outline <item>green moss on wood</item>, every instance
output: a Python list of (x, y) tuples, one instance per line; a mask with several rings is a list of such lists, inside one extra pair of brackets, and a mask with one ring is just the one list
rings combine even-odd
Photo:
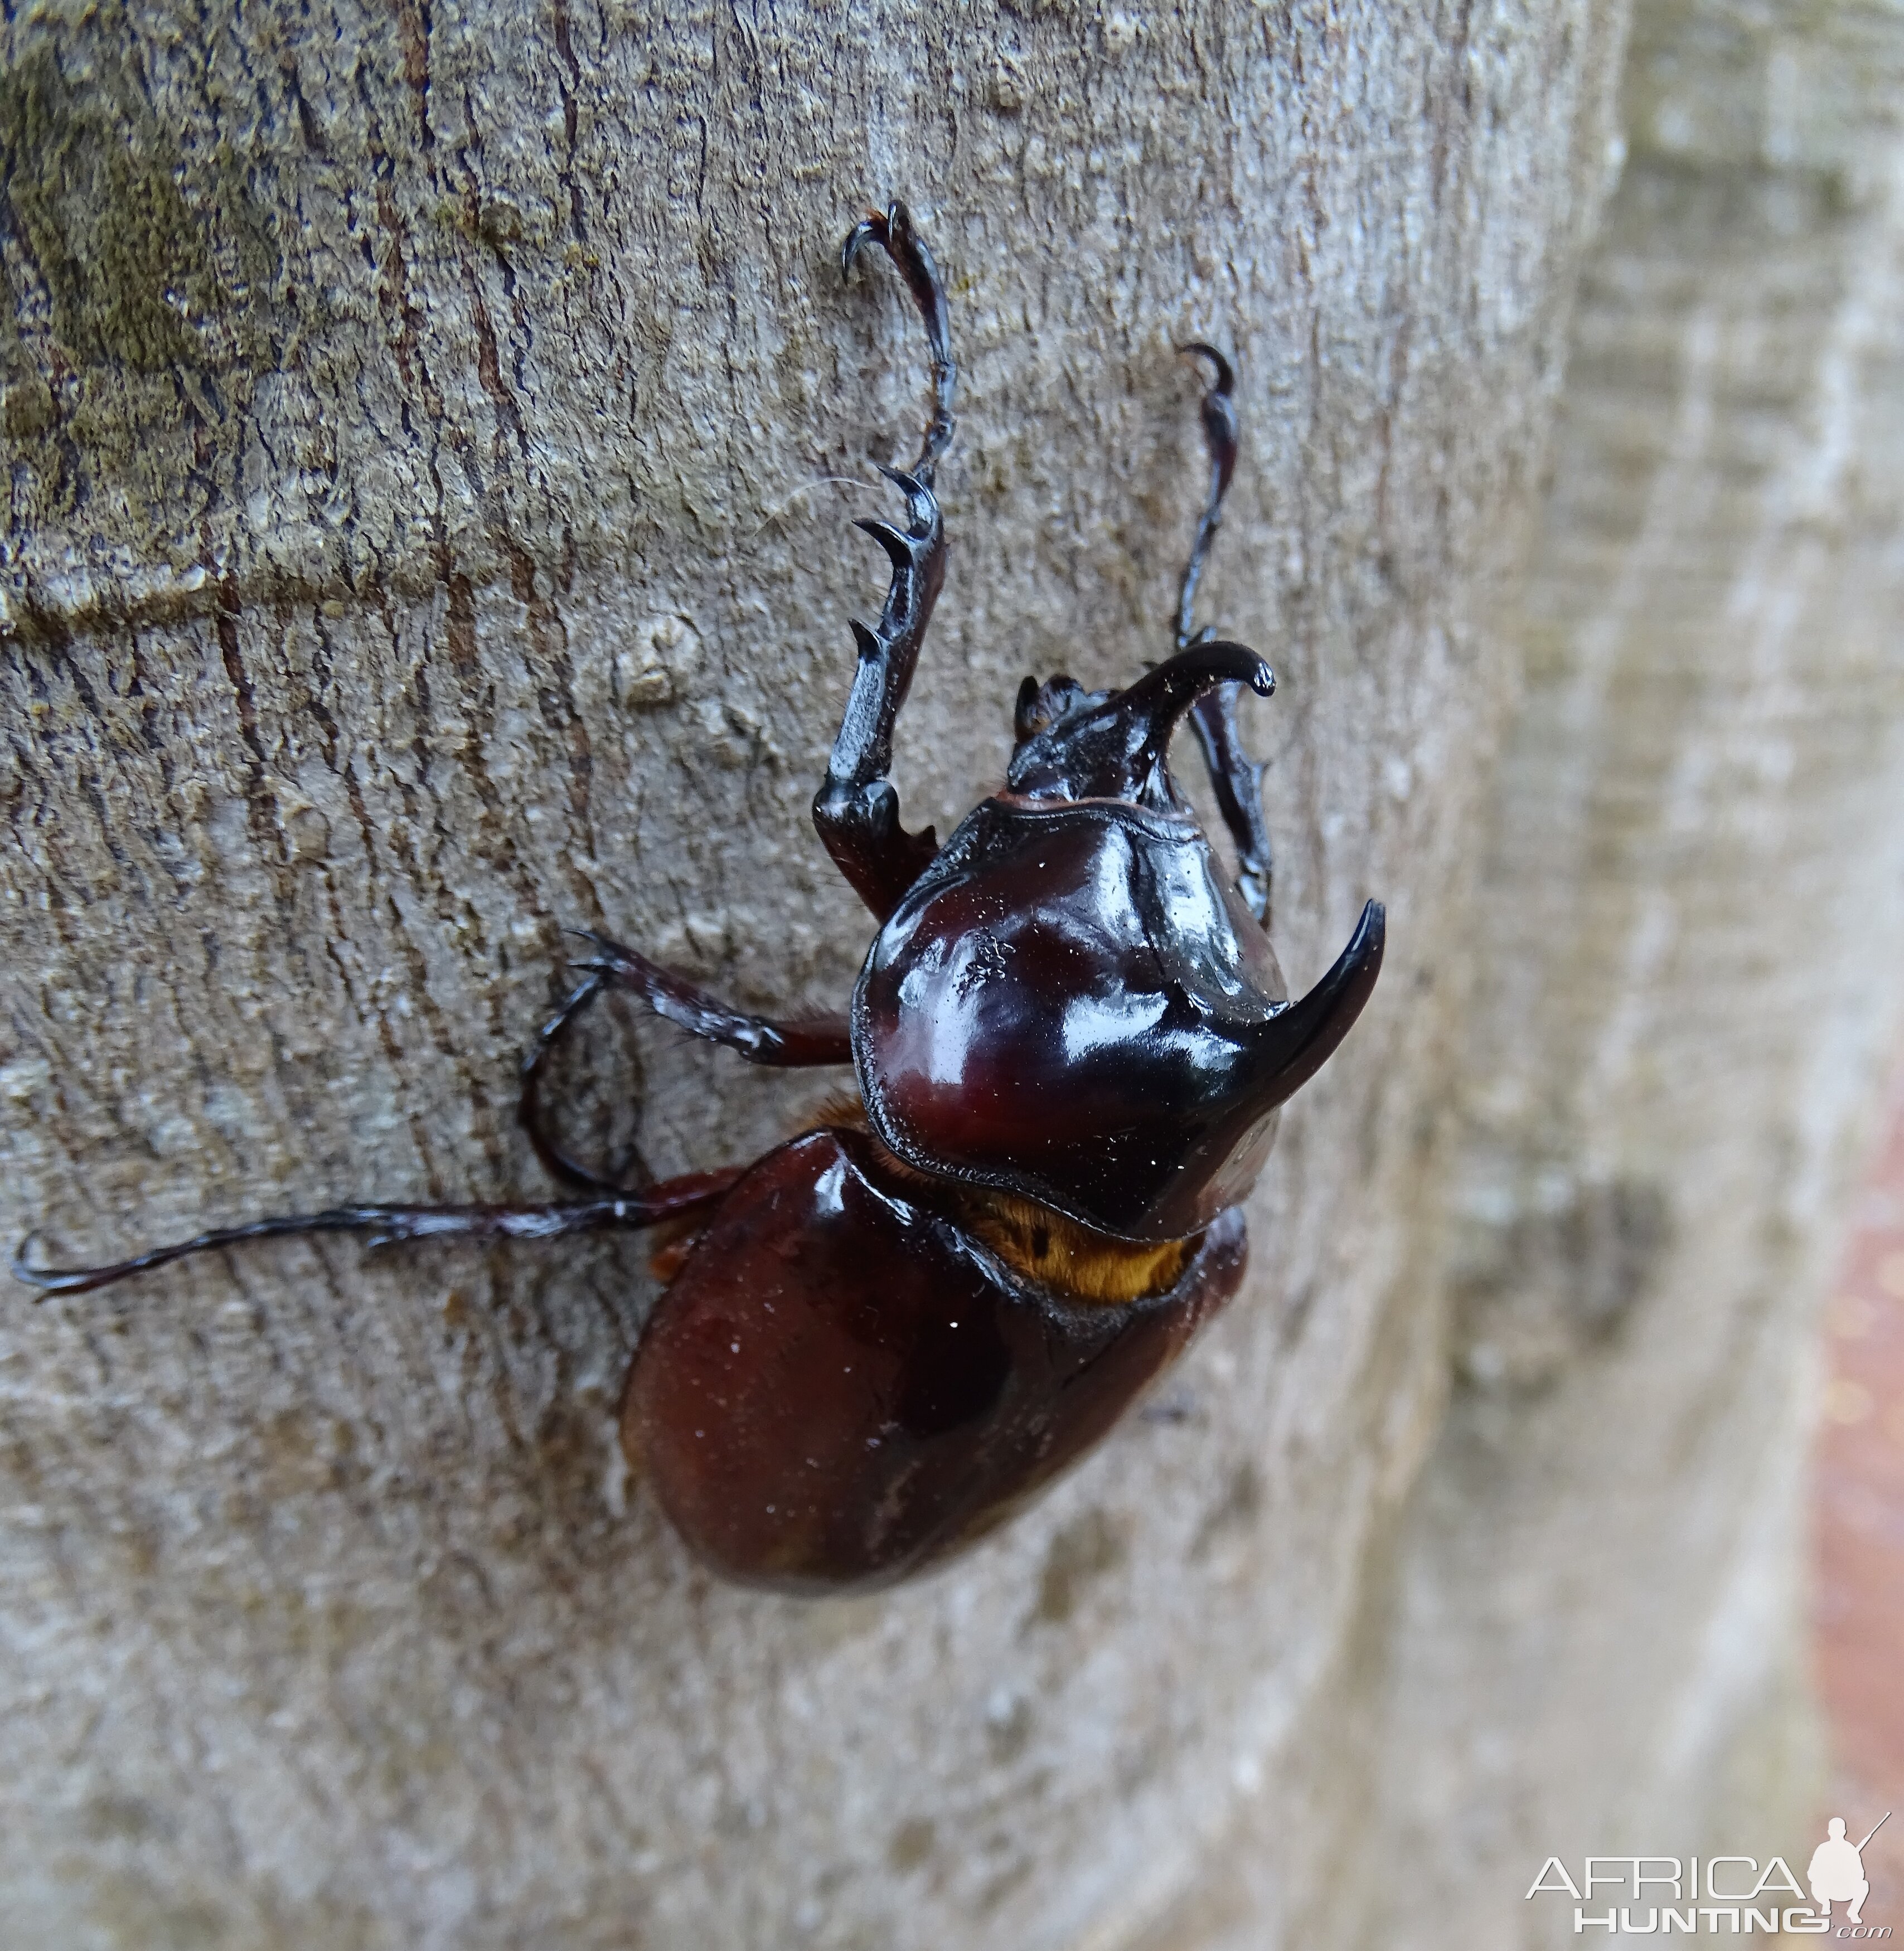
[(227, 143), (195, 151), (158, 120), (131, 73), (107, 67), (69, 74), (52, 40), (30, 48), (0, 74), (0, 167), (5, 167), (8, 329), (0, 339), (0, 432), (14, 453), (14, 519), (52, 524), (86, 507), (89, 525), (149, 560), (189, 559), (205, 506), (235, 476), (242, 423), (257, 373), (273, 364), (272, 302), (279, 258), (266, 221), (249, 195), (242, 160)]

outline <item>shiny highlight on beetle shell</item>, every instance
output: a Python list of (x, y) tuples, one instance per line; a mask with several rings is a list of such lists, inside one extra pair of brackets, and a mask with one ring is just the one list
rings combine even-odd
[(1117, 801), (987, 800), (967, 818), (878, 934), (855, 989), (851, 1021), (858, 1080), (873, 1127), (896, 1154), (923, 1169), (1008, 1191), (1123, 1239), (1162, 1241), (1190, 1235), (1246, 1194), (1274, 1141), (1278, 1107), (1345, 1035), (1380, 967), (1380, 929), (1365, 922), (1335, 973), (1330, 1007), (1290, 1004), (1268, 937), (1221, 876), (1208, 841), (1193, 819)]

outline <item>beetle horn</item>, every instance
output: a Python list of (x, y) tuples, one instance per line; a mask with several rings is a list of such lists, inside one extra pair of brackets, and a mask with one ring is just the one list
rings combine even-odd
[(1372, 991), (1383, 962), (1385, 936), (1385, 909), (1380, 902), (1368, 901), (1352, 938), (1332, 968), (1305, 996), (1279, 1011), (1263, 1025), (1257, 1037), (1258, 1072), (1255, 1087), (1261, 1110), (1266, 1110), (1287, 1100), (1321, 1069), (1353, 1026)]
[(1221, 683), (1246, 682), (1260, 696), (1271, 696), (1277, 685), (1268, 663), (1255, 651), (1239, 643), (1213, 639), (1192, 645), (1151, 669), (1132, 685), (1113, 695), (1103, 709), (1147, 730), (1146, 745), (1161, 751), (1181, 716), (1205, 693)]
[(1208, 640), (1190, 645), (1153, 668), (1125, 689), (1112, 695), (1102, 709), (1119, 729), (1130, 779), (1140, 792), (1154, 772), (1161, 772), (1172, 736), (1180, 720), (1201, 698), (1220, 685), (1246, 684), (1259, 695), (1268, 698), (1275, 691), (1276, 679), (1265, 660), (1244, 645), (1224, 640)]
[(1276, 683), (1269, 666), (1255, 651), (1235, 642), (1209, 639), (1192, 645), (1155, 667), (1124, 690), (1083, 698), (1068, 678), (1021, 692), (1017, 723), (1020, 741), (1007, 777), (1012, 791), (1032, 797), (1121, 798), (1166, 808), (1178, 804), (1164, 770), (1165, 756), (1177, 723), (1199, 698), (1219, 685), (1245, 684), (1267, 698)]

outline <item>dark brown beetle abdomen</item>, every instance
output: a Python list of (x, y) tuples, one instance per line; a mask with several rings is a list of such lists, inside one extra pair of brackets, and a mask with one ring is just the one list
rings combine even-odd
[(1018, 1275), (934, 1206), (931, 1191), (881, 1163), (877, 1143), (860, 1132), (830, 1128), (800, 1136), (758, 1162), (728, 1194), (650, 1318), (630, 1374), (623, 1413), (624, 1447), (695, 1553), (727, 1577), (793, 1591), (837, 1590), (886, 1584), (980, 1537), (1019, 1509), (1099, 1438), (1240, 1284), (1246, 1250), (1240, 1214), (1226, 1212), (1209, 1228), (1169, 1291), (1148, 1300), (1075, 1304)]

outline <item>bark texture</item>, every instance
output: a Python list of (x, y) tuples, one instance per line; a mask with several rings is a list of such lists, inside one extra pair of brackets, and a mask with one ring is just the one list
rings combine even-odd
[[(92, 1256), (264, 1210), (533, 1188), (510, 1113), (514, 1059), (553, 994), (564, 923), (601, 926), (758, 1005), (836, 1004), (870, 934), (806, 819), (880, 563), (844, 520), (886, 507), (871, 464), (909, 453), (924, 406), (917, 331), (889, 276), (839, 286), (836, 240), (868, 200), (907, 195), (951, 275), (965, 430), (942, 475), (954, 566), (899, 738), (907, 809), (946, 829), (1000, 772), (1024, 672), (1119, 681), (1161, 650), (1202, 473), (1184, 338), (1235, 349), (1248, 442), (1205, 611), (1271, 654), (1284, 688), (1249, 729), (1268, 758), (1282, 960), (1312, 979), (1371, 893), (1390, 902), (1390, 966), (1355, 1038), (1294, 1109), (1252, 1210), (1248, 1291), (1180, 1374), (1170, 1416), (1133, 1422), (1038, 1511), (942, 1577), (871, 1602), (800, 1605), (711, 1585), (622, 1472), (611, 1418), (649, 1284), (633, 1245), (364, 1259), (353, 1246), (262, 1248), (80, 1302), (2, 1309), (0, 1885), (19, 1941), (73, 1946), (1108, 1947), (1165, 1928), (1232, 1837), (1249, 1839), (1252, 1944), (1293, 1942), (1343, 1915), (1330, 1883), (1368, 1801), (1366, 1600), (1444, 1400), (1432, 1144), (1461, 1054), (1450, 1028), (1470, 950), (1460, 901), (1511, 658), (1489, 618), (1532, 507), (1576, 269), (1608, 173), (1621, 10), (1612, 2), (841, 10), (319, 3), (192, 14), (117, 6), (15, 10), (0, 43), (4, 414), (11, 499), (0, 670), (2, 1227)], [(626, 1026), (600, 1039), (577, 1122), (605, 1145), (639, 1125), (661, 1168), (758, 1150), (813, 1097)]]
[[(1620, 1853), (1783, 1855), (1800, 1878), (1830, 1812), (1865, 1832), (1884, 1811), (1827, 1809), (1807, 1697), (1805, 1471), (1816, 1381), (1815, 1331), (1863, 1141), (1895, 1060), (1904, 994), (1904, 563), (1897, 537), (1904, 476), (1904, 20), (1889, 8), (1653, 2), (1636, 10), (1624, 108), (1631, 152), (1584, 283), (1543, 534), (1518, 626), (1529, 657), (1525, 700), (1502, 766), (1480, 926), (1490, 956), (1469, 1024), (1453, 1275), (1462, 1390), (1404, 1535), (1387, 1718), (1387, 1878), (1370, 1895), (1367, 1940), (1499, 1948), (1579, 1943), (1567, 1896), (1522, 1900), (1551, 1851)], [(1900, 1894), (1875, 1882), (1868, 1919), (1889, 1920)], [(1588, 1914), (1634, 1899), (1603, 1885)]]

